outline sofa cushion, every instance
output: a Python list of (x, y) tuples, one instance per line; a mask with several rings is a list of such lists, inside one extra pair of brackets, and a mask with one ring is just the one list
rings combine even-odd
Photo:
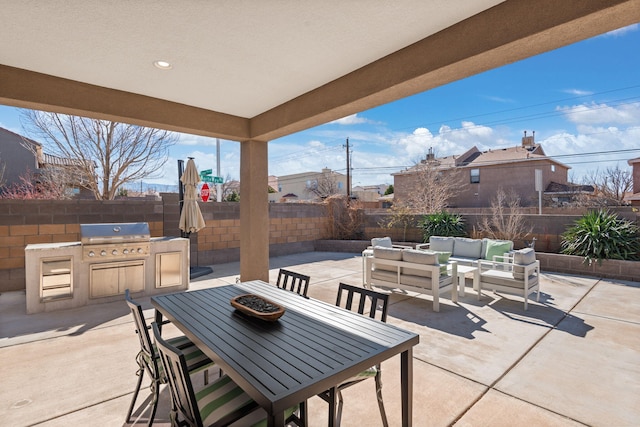
[(440, 251), (449, 252), (453, 253), (455, 239), (452, 237), (430, 236), (429, 241), (429, 249), (435, 251)]
[(397, 283), (398, 277), (397, 272), (388, 271), (377, 268), (371, 272), (371, 277), (375, 284), (375, 280), (387, 281), (388, 282)]
[(380, 262), (376, 263), (375, 260), (385, 260), (402, 261), (402, 254), (403, 250), (399, 248), (387, 248), (380, 246), (374, 246), (373, 250), (374, 256), (374, 269), (395, 272), (397, 273), (399, 267), (392, 265), (386, 265)]
[(411, 249), (406, 250), (402, 251), (402, 260), (406, 262), (412, 263), (423, 264), (428, 264), (433, 265), (438, 264), (438, 257), (436, 251), (430, 251)]
[[(433, 289), (433, 283), (431, 278), (420, 276), (405, 274), (401, 274), (400, 280), (402, 284), (412, 286), (419, 287), (427, 289)], [(437, 286), (440, 288), (450, 285), (452, 282), (451, 276), (441, 277), (437, 282)]]
[(373, 251), (374, 258), (385, 259), (400, 261), (403, 259), (403, 250), (399, 248), (390, 248), (379, 246), (374, 246)]
[[(511, 273), (507, 271), (497, 270), (488, 270), (481, 273), (482, 286), (490, 289), (492, 284), (518, 289), (524, 289), (524, 281), (515, 279)], [(537, 283), (537, 276), (533, 275), (529, 277), (529, 284), (532, 285)]]
[[(493, 256), (502, 256), (512, 250), (513, 244), (511, 241), (499, 240), (486, 239), (485, 244), (486, 248), (482, 255), (484, 259), (493, 261)], [(503, 261), (503, 259), (499, 259), (496, 261)]]
[[(403, 251), (403, 261), (409, 263), (428, 265), (438, 265), (438, 258), (436, 253), (422, 250), (407, 249)], [(419, 269), (408, 267), (402, 267), (402, 274), (414, 275), (416, 276), (431, 277), (431, 272), (426, 270)]]
[(462, 257), (474, 259), (482, 259), (482, 240), (466, 238), (456, 237), (452, 254), (455, 257)]
[(436, 255), (438, 259), (438, 263), (441, 265), (440, 270), (440, 274), (446, 274), (447, 272), (447, 264), (451, 255), (451, 252), (441, 251), (424, 250), (424, 252), (431, 253)]
[(513, 277), (518, 280), (524, 280), (524, 266), (532, 264), (536, 261), (535, 252), (533, 248), (525, 248), (514, 252), (514, 258)]
[(372, 247), (379, 246), (388, 248), (392, 248), (392, 241), (390, 237), (384, 237), (380, 238), (375, 238), (371, 239), (371, 243)]

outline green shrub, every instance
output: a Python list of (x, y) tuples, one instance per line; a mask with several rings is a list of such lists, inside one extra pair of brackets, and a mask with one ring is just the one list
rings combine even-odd
[(586, 214), (576, 221), (574, 225), (562, 234), (561, 253), (571, 255), (584, 256), (584, 263), (591, 265), (595, 261), (601, 263), (603, 259), (634, 260), (640, 260), (640, 240), (638, 234), (640, 230), (636, 224), (625, 219), (620, 219), (614, 214), (606, 210), (600, 209)]
[(425, 215), (420, 223), (420, 226), (423, 230), (423, 241), (428, 242), (430, 236), (448, 236), (461, 237), (466, 235), (466, 229), (464, 221), (461, 215), (457, 214), (453, 214), (442, 211), (442, 212)]

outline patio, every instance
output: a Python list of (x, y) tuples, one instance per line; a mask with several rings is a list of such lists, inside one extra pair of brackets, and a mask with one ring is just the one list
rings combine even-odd
[[(433, 313), (430, 298), (392, 294), (388, 322), (420, 334), (421, 342), (414, 349), (414, 424), (418, 426), (529, 426), (533, 425), (564, 426), (633, 426), (640, 420), (640, 283), (543, 273), (540, 303), (533, 302), (525, 313), (521, 300), (508, 294), (501, 298), (485, 290), (480, 302), (471, 291), (456, 304), (442, 298), (439, 313)], [(46, 426), (81, 425), (122, 426), (135, 384), (137, 341), (130, 313), (124, 302), (94, 305), (66, 311), (26, 315), (24, 292), (11, 292), (0, 294), (0, 355), (3, 359), (0, 417), (5, 425), (18, 426), (39, 425)], [(361, 285), (362, 273), (361, 258), (355, 254), (311, 252), (270, 259), (269, 279), (274, 284), (280, 266), (311, 275), (310, 297), (333, 303), (339, 282)], [(366, 381), (344, 392), (343, 426), (381, 425), (372, 381)], [(400, 426), (399, 356), (383, 363), (384, 398), (391, 426)], [(215, 265), (213, 273), (191, 281), (191, 290), (234, 283), (239, 274), (239, 263)], [(310, 426), (326, 425), (327, 405), (317, 397), (310, 400)], [(167, 414), (168, 390), (163, 389), (155, 425), (169, 425)], [(147, 318), (153, 317), (148, 297), (142, 300)], [(133, 425), (145, 425), (146, 413)]]

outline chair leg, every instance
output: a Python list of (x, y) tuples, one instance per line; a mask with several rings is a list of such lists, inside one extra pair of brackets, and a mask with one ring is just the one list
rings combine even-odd
[(153, 380), (150, 387), (153, 394), (153, 399), (151, 403), (152, 408), (148, 423), (148, 427), (152, 427), (158, 405), (159, 399), (160, 382), (156, 380)]
[(376, 391), (378, 404), (383, 424), (384, 427), (388, 427), (388, 422), (384, 406), (382, 394), (382, 383), (380, 367), (378, 365), (378, 370), (375, 377), (376, 387)]
[(343, 400), (341, 392), (338, 388), (337, 390), (338, 404), (337, 406), (336, 419), (335, 427), (340, 427), (343, 404)]
[(131, 422), (131, 418), (137, 397), (139, 393), (144, 374), (145, 370), (143, 367), (140, 367), (136, 374), (138, 377), (137, 383), (128, 411), (126, 418), (126, 422), (129, 423)]

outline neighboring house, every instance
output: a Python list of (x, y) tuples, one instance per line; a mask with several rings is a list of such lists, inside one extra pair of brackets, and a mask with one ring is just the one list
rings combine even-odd
[(640, 206), (640, 157), (634, 159), (628, 160), (628, 164), (632, 167), (632, 194), (624, 199), (633, 206)]
[(297, 201), (311, 201), (320, 199), (314, 194), (306, 189), (321, 186), (322, 187), (323, 183), (330, 182), (335, 183), (335, 188), (338, 194), (347, 194), (346, 187), (346, 175), (341, 174), (325, 167), (321, 172), (308, 172), (277, 177), (277, 184), (276, 193), (269, 194), (269, 201), (279, 201), (289, 194), (295, 195)]
[(375, 185), (357, 186), (353, 187), (351, 192), (352, 196), (362, 203), (365, 208), (379, 208), (383, 207), (383, 202), (381, 198), (389, 186), (390, 185), (384, 184), (378, 184), (380, 185)]
[[(27, 138), (3, 128), (0, 128), (0, 171), (4, 170), (2, 177), (2, 184), (6, 187), (21, 182), (21, 178), (30, 173), (36, 176), (46, 170), (55, 170), (78, 171), (77, 167), (81, 161), (76, 159), (63, 158), (44, 153), (41, 144), (31, 139)], [(91, 192), (85, 188), (87, 181), (87, 177), (85, 173), (69, 172), (58, 176), (65, 176), (69, 180), (66, 184), (71, 190), (76, 195), (93, 197)]]
[[(526, 131), (520, 146), (484, 151), (479, 151), (475, 146), (463, 154), (439, 158), (430, 153), (422, 163), (431, 163), (440, 173), (441, 179), (446, 179), (447, 174), (459, 170), (460, 181), (457, 194), (449, 200), (449, 207), (490, 207), (497, 191), (501, 188), (507, 192), (512, 191), (519, 195), (521, 206), (536, 206), (538, 202), (538, 193), (535, 182), (536, 170), (541, 170), (541, 189), (545, 189), (552, 183), (567, 185), (569, 167), (547, 156), (540, 145), (535, 143), (534, 136), (527, 136)], [(395, 201), (406, 200), (416, 180), (418, 165), (404, 171), (394, 174)]]

